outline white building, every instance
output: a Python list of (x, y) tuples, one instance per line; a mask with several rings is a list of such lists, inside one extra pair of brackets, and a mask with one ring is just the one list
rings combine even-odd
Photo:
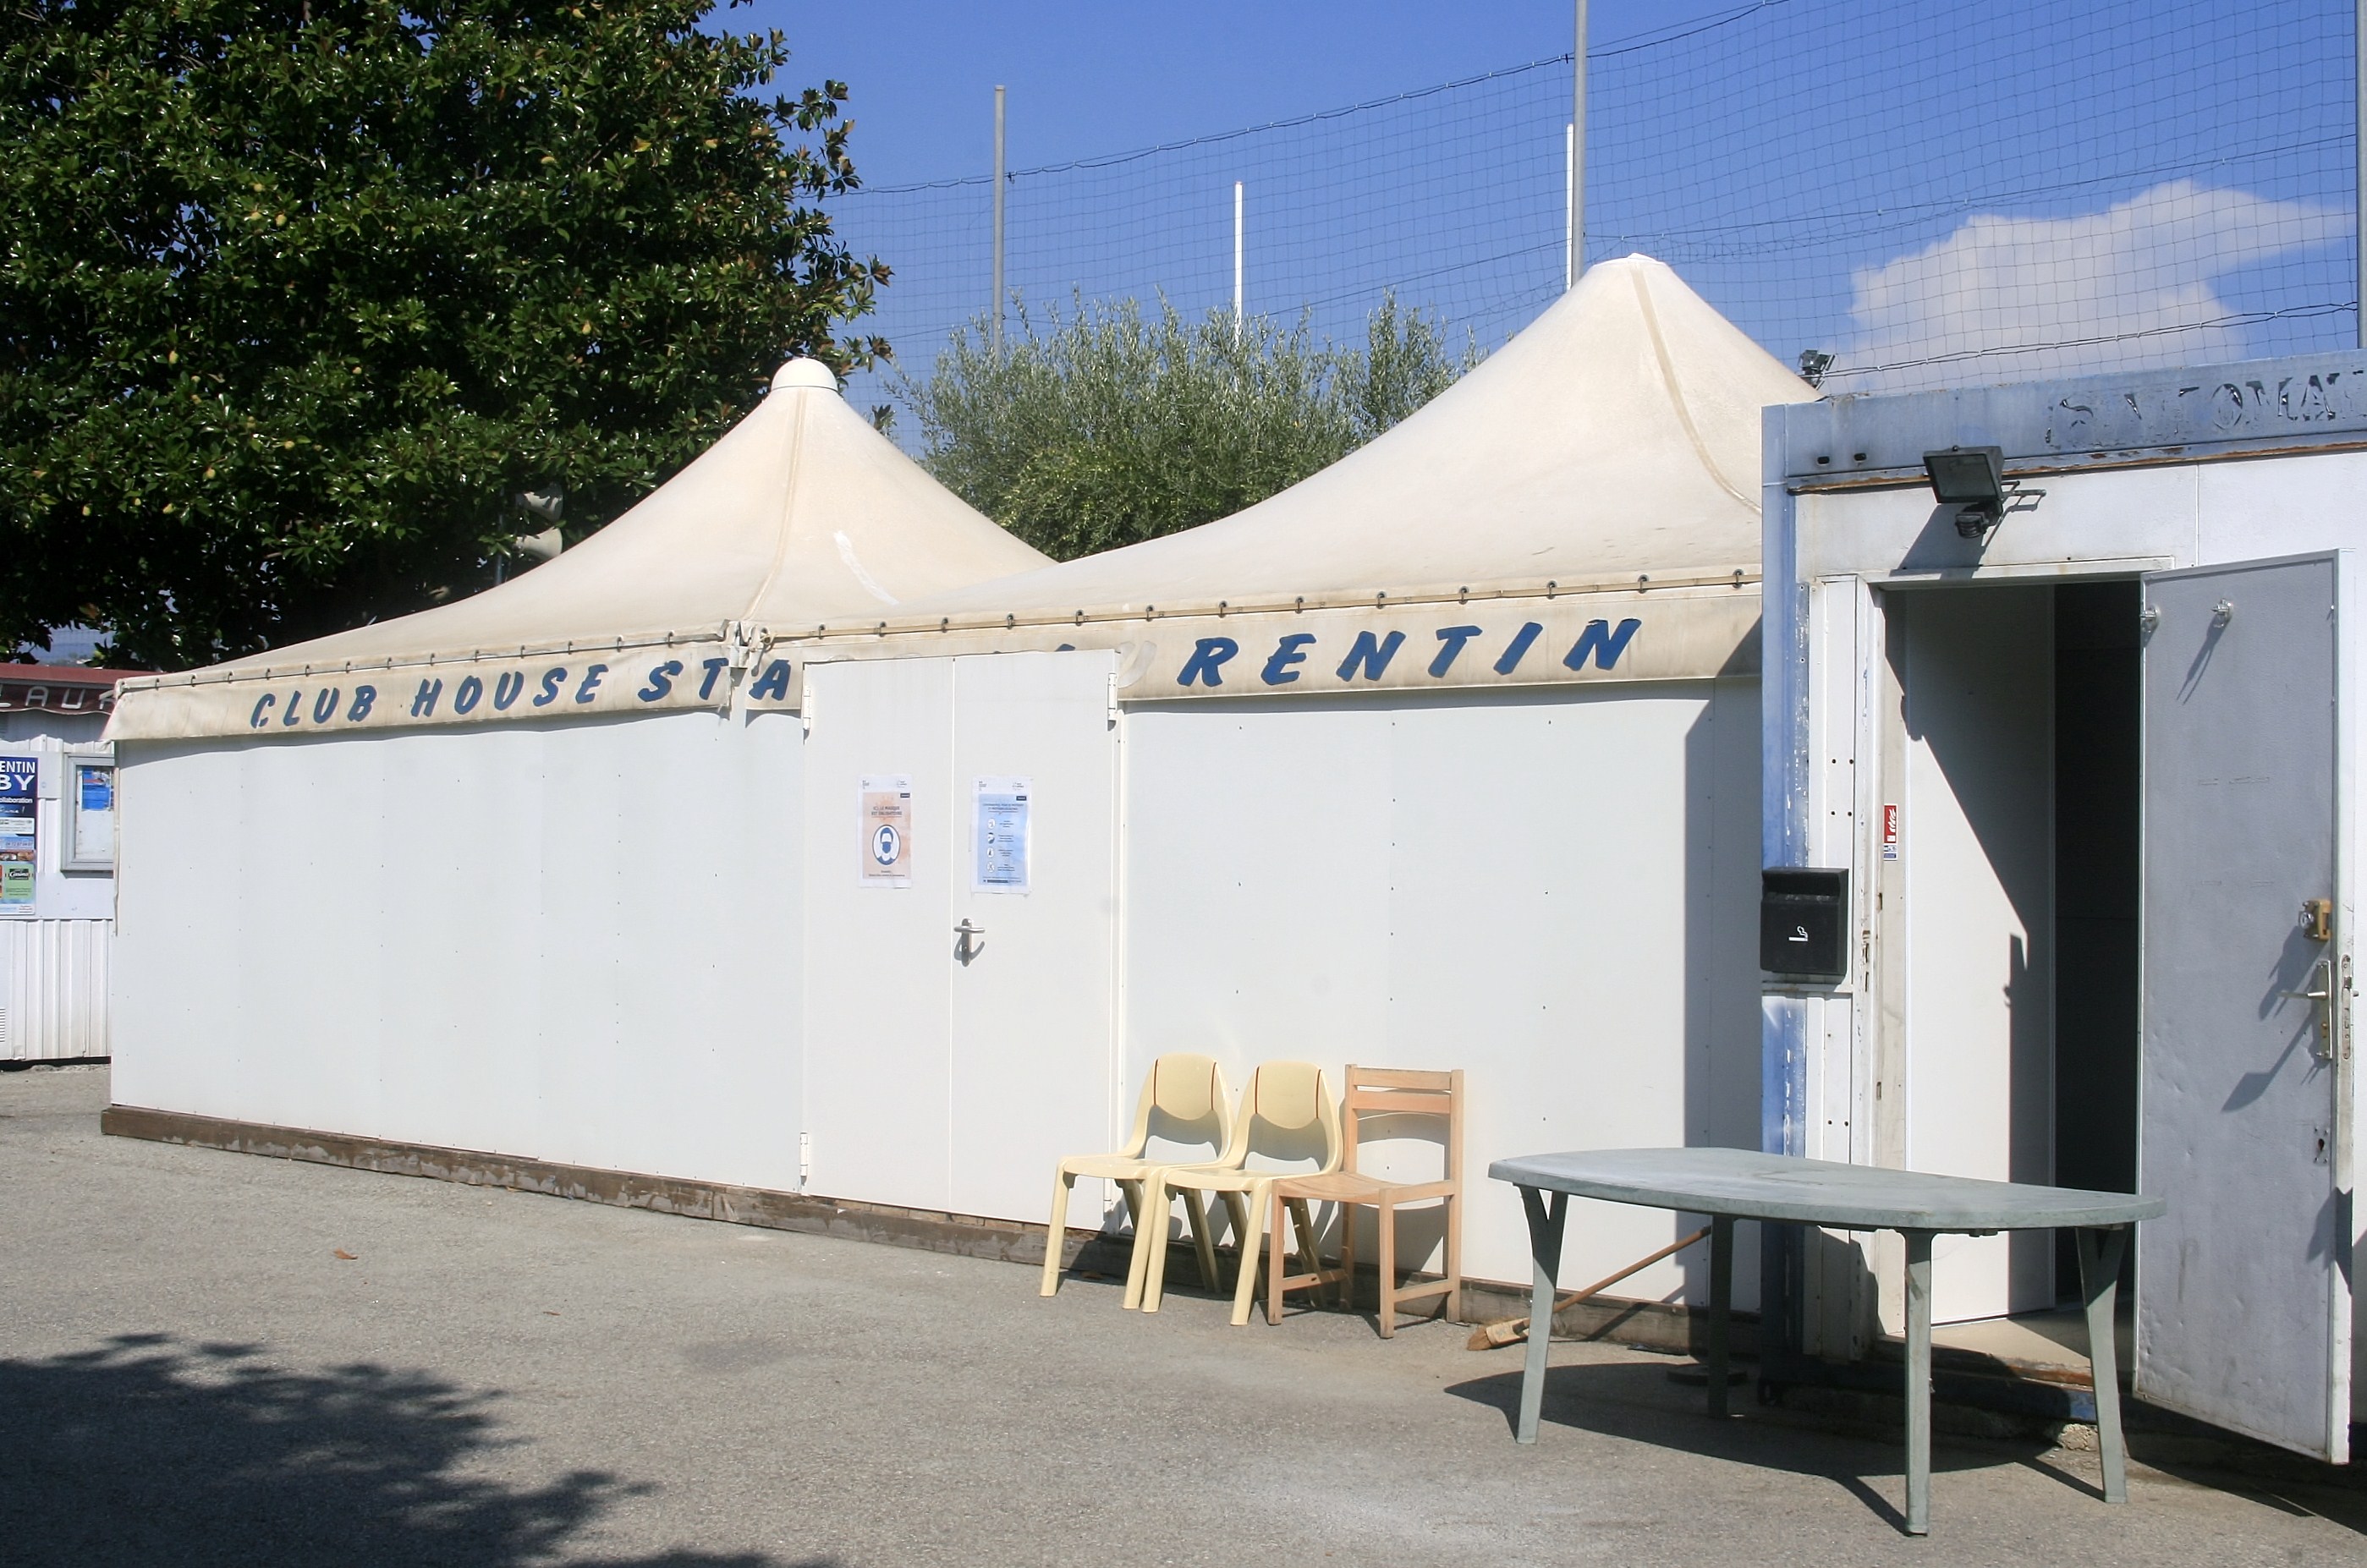
[[(1772, 976), (1765, 996), (1766, 1147), (1814, 1156), (1998, 1179), (2147, 1191), (2170, 1203), (2136, 1238), (2135, 1387), (2142, 1397), (2300, 1450), (2344, 1460), (2354, 1404), (2352, 1153), (2360, 1091), (2351, 1035), (2361, 658), (2358, 499), (2367, 482), (2367, 355), (2350, 355), (1770, 409), (1766, 441), (1766, 863), (1848, 873), (1832, 973)], [(1901, 1317), (1902, 1265), (1895, 1248), (1820, 1236), (1802, 1254), (1771, 1258), (1771, 1297), (1812, 1354), (1846, 1360)], [(1943, 1240), (1934, 1256), (1936, 1316), (1956, 1322), (2045, 1309), (2076, 1285), (2045, 1235)], [(1934, 501), (1925, 454), (1994, 446), (2006, 476), (1996, 516)]]
[[(1756, 1139), (1758, 410), (1813, 394), (1654, 262), (1611, 263), (1432, 405), (1336, 467), (1232, 519), (1103, 557), (1014, 575), (1037, 562), (937, 491), (820, 388), (797, 392), (809, 453), (785, 531), (701, 536), (693, 521), (781, 493), (784, 480), (734, 470), (774, 403), (627, 519), (515, 583), (458, 605), (214, 671), (138, 683), (119, 717), (128, 826), (116, 1126), (254, 1144), (295, 1130), (443, 1150), (1012, 1224), (1044, 1220), (1052, 1158), (1116, 1138), (1148, 1061), (1166, 1049), (1214, 1050), (1240, 1079), (1264, 1056), (1467, 1068), (1470, 1177), (1499, 1154), (1591, 1144)], [(1029, 797), (1024, 894), (975, 871), (980, 791)], [(1578, 1230), (1572, 1269), (1622, 1264), (1672, 1239), (1670, 1216), (1606, 1209)], [(1513, 1280), (1526, 1271), (1517, 1204), (1482, 1190), (1471, 1208), (1467, 1271)], [(889, 479), (938, 506), (929, 527), (893, 532), (878, 520)], [(896, 803), (901, 854), (883, 873), (867, 795)], [(755, 583), (830, 584), (835, 604), (776, 605)], [(1642, 1294), (1681, 1291), (1689, 1259), (1638, 1280)]]

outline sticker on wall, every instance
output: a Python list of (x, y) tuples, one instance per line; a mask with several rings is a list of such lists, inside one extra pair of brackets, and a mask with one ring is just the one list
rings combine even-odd
[(31, 757), (0, 757), (0, 917), (31, 917), (35, 912), (38, 848), (37, 799), (38, 761)]
[(865, 775), (860, 782), (861, 856), (860, 885), (866, 887), (909, 887), (912, 883), (912, 791), (910, 775)]
[(972, 835), (974, 873), (971, 890), (980, 893), (1026, 894), (1030, 891), (1031, 784), (1027, 778), (983, 777), (974, 780)]
[(1899, 823), (1899, 807), (1895, 804), (1885, 804), (1882, 808), (1882, 839), (1881, 858), (1887, 863), (1898, 860)]

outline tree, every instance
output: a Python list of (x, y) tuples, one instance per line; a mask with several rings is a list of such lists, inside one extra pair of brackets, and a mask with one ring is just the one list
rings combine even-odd
[(1419, 408), (1476, 361), (1476, 353), (1452, 356), (1437, 321), (1387, 299), (1370, 318), (1362, 348), (1316, 342), (1305, 321), (1288, 329), (1263, 316), (1240, 322), (1221, 308), (1191, 323), (1167, 304), (1151, 319), (1133, 301), (1052, 313), (1041, 328), (1025, 310), (999, 346), (984, 321), (956, 333), (925, 378), (904, 378), (899, 389), (921, 423), (927, 465), (946, 486), (1046, 554), (1064, 559), (1178, 531), (1240, 510), (1329, 465)]
[(781, 38), (703, 31), (708, 0), (18, 0), (0, 18), (0, 637), (28, 643), (75, 619), (109, 627), (116, 661), (183, 668), (404, 612), (491, 581), (511, 536), (535, 529), (514, 508), (521, 491), (563, 490), (571, 536), (599, 525), (685, 462), (753, 403), (780, 359), (810, 353), (844, 370), (886, 352), (886, 344), (834, 330), (866, 310), (888, 269), (848, 254), (810, 199), (854, 187), (842, 85), (760, 97), (789, 58)]

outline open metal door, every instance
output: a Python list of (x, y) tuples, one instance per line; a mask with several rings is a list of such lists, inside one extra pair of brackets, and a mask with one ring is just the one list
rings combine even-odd
[(2350, 682), (2340, 616), (2352, 562), (2339, 553), (2157, 574), (2146, 580), (2143, 786), (2141, 1190), (2169, 1201), (2168, 1216), (2139, 1228), (2135, 1391), (2144, 1399), (2294, 1450), (2347, 1462), (2352, 1316), (2349, 1235), (2351, 931)]

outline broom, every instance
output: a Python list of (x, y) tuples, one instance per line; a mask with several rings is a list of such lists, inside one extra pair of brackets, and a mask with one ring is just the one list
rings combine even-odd
[[(1646, 1268), (1710, 1235), (1709, 1227), (1704, 1227), (1664, 1247), (1579, 1291), (1556, 1297), (1553, 1308), (1555, 1314), (1585, 1301)], [(1523, 1341), (1529, 1330), (1530, 1315), (1523, 1314), (1476, 1326), (1466, 1347), (1473, 1351), (1501, 1348)]]

